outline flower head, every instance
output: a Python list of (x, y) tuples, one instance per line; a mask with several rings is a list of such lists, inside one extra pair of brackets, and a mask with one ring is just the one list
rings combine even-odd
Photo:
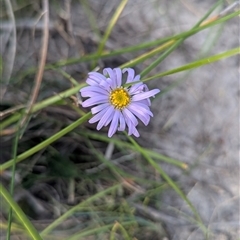
[[(103, 74), (96, 72), (90, 72), (86, 81), (89, 85), (80, 90), (82, 97), (90, 97), (82, 103), (82, 107), (92, 107), (91, 111), (94, 116), (89, 121), (89, 123), (93, 123), (98, 122), (97, 129), (98, 131), (104, 126), (110, 125), (108, 135), (110, 138), (117, 131), (124, 131), (127, 125), (128, 129), (128, 135), (133, 135), (139, 138), (139, 133), (136, 128), (140, 119), (145, 125), (148, 125), (150, 119), (153, 115), (149, 108), (151, 103), (149, 98), (154, 96), (161, 91), (157, 89), (149, 91), (146, 85), (141, 82), (136, 82), (140, 80), (140, 75), (135, 75), (134, 69), (126, 68), (122, 70), (119, 68), (105, 68), (103, 70)], [(128, 87), (123, 87), (122, 80), (122, 76), (126, 71), (128, 74), (126, 83), (132, 83), (132, 85)]]

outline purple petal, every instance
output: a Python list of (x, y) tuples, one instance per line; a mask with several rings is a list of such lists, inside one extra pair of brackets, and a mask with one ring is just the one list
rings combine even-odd
[(98, 85), (100, 82), (100, 81), (105, 80), (106, 80), (106, 77), (103, 75), (97, 72), (90, 72), (88, 75), (88, 77), (86, 81), (89, 85), (94, 86)]
[(102, 81), (98, 84), (108, 92), (110, 92), (111, 88), (110, 90), (111, 85), (111, 81), (108, 80), (110, 79), (107, 79)]
[[(99, 130), (104, 126), (110, 125), (108, 132), (108, 136), (112, 137), (117, 130), (121, 131), (125, 130), (127, 125), (128, 131), (128, 135), (132, 135), (139, 137), (140, 135), (136, 127), (138, 124), (138, 120), (142, 121), (145, 125), (149, 125), (150, 117), (153, 115), (149, 107), (151, 105), (150, 98), (160, 92), (160, 90), (156, 89), (149, 91), (145, 83), (140, 82), (133, 84), (135, 82), (140, 80), (140, 75), (135, 75), (134, 69), (130, 68), (126, 68), (122, 70), (119, 68), (110, 69), (112, 68), (103, 68), (103, 74), (96, 72), (90, 72), (86, 81), (90, 86), (85, 87), (80, 90), (81, 95), (84, 97), (89, 97), (89, 99), (85, 100), (82, 104), (83, 107), (88, 107), (93, 106), (91, 109), (92, 114), (96, 114), (89, 120), (89, 123), (93, 123), (98, 122), (97, 126), (97, 130)], [(129, 105), (122, 110), (115, 109), (109, 102), (109, 98), (111, 91), (122, 86), (122, 74), (127, 72), (127, 79), (126, 83), (133, 83), (131, 87), (126, 88), (131, 97), (131, 101)]]
[[(97, 126), (97, 130), (99, 130), (105, 125), (106, 121), (109, 121), (109, 123), (113, 117), (114, 111), (114, 107), (112, 106), (110, 106), (102, 117), (99, 122)], [(110, 118), (110, 121), (109, 120)]]
[(135, 116), (126, 108), (122, 110), (123, 114), (124, 117), (126, 119), (124, 120), (129, 119), (129, 121), (131, 121), (134, 125), (135, 127), (138, 123), (138, 122)]
[(140, 75), (136, 75), (133, 81), (133, 82), (138, 81), (139, 81), (141, 76)]
[(129, 108), (130, 106), (132, 110), (133, 109), (140, 111), (144, 114), (151, 115), (149, 116), (153, 117), (153, 113), (151, 112), (149, 107), (146, 105), (139, 102), (133, 102), (127, 107)]
[(109, 95), (109, 94), (106, 90), (101, 88), (102, 87), (94, 86), (89, 86), (82, 88), (80, 91), (80, 92), (83, 98), (84, 97), (89, 97), (87, 96), (91, 97), (96, 93), (100, 93), (104, 95)]
[(116, 77), (117, 88), (118, 86), (119, 88), (122, 84), (122, 72), (120, 68), (117, 68), (113, 69), (115, 73)]
[(103, 70), (103, 74), (108, 77), (112, 79), (116, 78), (115, 77), (115, 73), (114, 75), (113, 69), (109, 68), (104, 68)]
[(143, 92), (144, 88), (144, 84), (142, 83), (139, 83), (132, 85), (129, 90), (129, 94), (133, 95), (139, 93)]
[(128, 125), (128, 135), (131, 135), (132, 134), (134, 125), (133, 124), (130, 120), (131, 119), (125, 118), (124, 117), (127, 127)]
[[(102, 96), (104, 95), (99, 93), (91, 91), (87, 91), (80, 94), (82, 95), (80, 96), (85, 97), (93, 97), (94, 95), (94, 97), (98, 96)], [(109, 94), (108, 95), (104, 94), (105, 95), (108, 96)]]
[(96, 81), (89, 78), (87, 78), (86, 83), (91, 86), (95, 86), (98, 85), (98, 81), (97, 83)]
[(135, 72), (134, 69), (130, 68), (124, 68), (122, 72), (124, 72), (122, 73), (128, 72), (128, 75), (126, 83), (129, 83), (134, 81), (134, 76)]
[(115, 110), (113, 118), (108, 132), (108, 137), (112, 137), (113, 134), (117, 131), (119, 116), (120, 116), (120, 112), (119, 110)]
[(144, 90), (145, 92), (149, 91), (149, 89), (145, 83), (144, 85)]
[(115, 89), (117, 86), (116, 75), (114, 71), (110, 68), (107, 68), (103, 69), (103, 71), (104, 75), (108, 75), (111, 80), (112, 80), (111, 85), (112, 89)]
[(105, 80), (106, 80), (106, 78), (103, 74), (96, 72), (89, 72), (88, 74), (89, 78), (99, 83), (100, 81)]
[(108, 109), (109, 108), (106, 108), (104, 109), (94, 116), (89, 120), (89, 123), (94, 123), (100, 120), (105, 113)]
[(139, 137), (140, 135), (136, 128), (134, 127), (133, 131), (133, 135), (136, 137)]
[(139, 109), (134, 107), (130, 104), (127, 108), (136, 116), (141, 120), (144, 124), (145, 125), (147, 126), (150, 120), (150, 119), (149, 115), (145, 113)]
[(112, 120), (112, 118), (108, 118), (105, 123), (104, 126), (107, 126)]
[(136, 95), (135, 95), (132, 97), (132, 101), (137, 101), (152, 97), (153, 96), (160, 92), (160, 90), (158, 89), (155, 89), (151, 90), (147, 92), (140, 93)]
[(142, 100), (136, 102), (139, 103), (140, 103), (148, 107), (151, 106), (151, 102), (149, 98), (145, 99)]
[(139, 134), (139, 133), (136, 128), (133, 124), (129, 119), (125, 119), (128, 127), (128, 135), (132, 135), (132, 134), (137, 137), (141, 136)]
[(109, 82), (111, 90), (112, 89), (113, 90), (117, 88), (116, 85), (117, 87), (116, 80), (113, 79), (113, 80), (109, 78), (106, 80)]
[[(141, 103), (148, 105), (146, 106), (151, 106), (151, 102), (149, 98), (145, 99), (144, 99), (138, 102), (143, 102)], [(143, 87), (142, 92), (146, 92), (149, 91), (149, 90), (146, 84), (143, 84)], [(134, 94), (140, 93), (141, 91), (137, 92), (134, 92)]]
[(120, 126), (119, 125), (118, 131), (124, 131), (126, 127), (126, 123), (122, 113), (120, 112), (119, 118)]
[(96, 114), (97, 113), (105, 108), (109, 107), (111, 105), (108, 103), (103, 103), (105, 104), (101, 104), (95, 107), (91, 108), (91, 110), (92, 114)]
[(132, 134), (137, 137), (139, 137), (140, 136), (136, 128), (130, 120), (131, 119), (125, 118), (126, 123), (128, 127), (128, 135), (132, 135)]
[(97, 95), (99, 96), (95, 96), (88, 99), (82, 103), (83, 108), (84, 107), (87, 107), (99, 104), (100, 103), (104, 103), (108, 102), (108, 96), (104, 95)]

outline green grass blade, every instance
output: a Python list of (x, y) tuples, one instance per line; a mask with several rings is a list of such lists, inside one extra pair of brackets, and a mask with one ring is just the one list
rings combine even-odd
[(14, 210), (18, 217), (21, 222), (26, 229), (28, 233), (31, 237), (32, 239), (37, 240), (42, 240), (42, 239), (39, 234), (35, 228), (29, 220), (21, 209), (8, 192), (0, 182), (0, 192), (3, 197), (12, 209)]
[(73, 86), (79, 86), (79, 84), (76, 79), (73, 78), (73, 77), (63, 70), (59, 68), (58, 69), (54, 68), (52, 68), (53, 71), (57, 71), (58, 72), (63, 76), (69, 80)]
[[(227, 21), (239, 15), (240, 11), (239, 11), (232, 13), (222, 18), (216, 20), (212, 22), (206, 24), (194, 29), (195, 30), (186, 31), (182, 33), (174, 35), (174, 36), (167, 37), (156, 40), (150, 42), (138, 44), (139, 45), (130, 46), (108, 52), (104, 52), (101, 56), (96, 55), (96, 53), (85, 56), (79, 58), (75, 58), (66, 60), (62, 60), (51, 65), (47, 65), (45, 69), (49, 69), (49, 66), (57, 68), (58, 67), (60, 67), (74, 64), (82, 62), (86, 62), (94, 60), (101, 58), (107, 58), (115, 56), (122, 54), (140, 50), (148, 48), (153, 47), (160, 44), (166, 43), (171, 40), (177, 40), (181, 38), (190, 36), (195, 34), (205, 29), (213, 26)], [(133, 61), (130, 61), (128, 65), (122, 65), (122, 67), (133, 66), (129, 64)], [(158, 54), (159, 51), (154, 52)], [(33, 72), (30, 73), (34, 73), (33, 69), (32, 70)]]
[(147, 67), (140, 73), (141, 77), (144, 77), (146, 75), (153, 69), (169, 55), (186, 39), (183, 38), (178, 40), (175, 43), (167, 49), (163, 54)]
[(196, 24), (192, 29), (195, 29), (199, 27), (204, 21), (205, 19), (206, 21), (207, 17), (209, 17), (212, 12), (221, 4), (223, 4), (223, 0), (220, 0), (214, 4), (209, 10)]
[(118, 222), (116, 222), (112, 228), (110, 235), (110, 240), (115, 240), (115, 234), (118, 229), (122, 232), (123, 236), (124, 239), (127, 240), (131, 240), (131, 239), (125, 228)]
[[(13, 196), (14, 190), (15, 178), (16, 162), (17, 154), (18, 144), (20, 131), (20, 127), (21, 117), (18, 123), (18, 127), (14, 141), (13, 146), (13, 158), (12, 173), (10, 187), (10, 195)], [(12, 209), (11, 207), (9, 208), (8, 223), (7, 236), (7, 240), (10, 240), (11, 231), (12, 215)]]
[[(35, 104), (31, 110), (30, 114), (31, 113), (34, 113), (44, 108), (57, 103), (58, 102), (77, 93), (82, 87), (86, 86), (86, 83), (84, 83), (76, 86), (58, 94), (54, 96), (48, 98), (40, 102)], [(15, 113), (14, 115), (8, 118), (0, 124), (0, 129), (2, 130), (11, 124), (15, 122), (20, 118), (21, 114), (19, 113)]]
[[(11, 226), (11, 231), (15, 233), (21, 234), (22, 235), (26, 235), (26, 231), (24, 227), (19, 224), (12, 223)], [(7, 230), (8, 226), (4, 221), (1, 221), (0, 224), (0, 232), (4, 232), (3, 231)]]
[(109, 38), (111, 32), (116, 23), (120, 16), (122, 12), (128, 1), (129, 0), (122, 0), (112, 17), (109, 22), (109, 24), (103, 37), (101, 42), (100, 43), (97, 51), (97, 55), (99, 56), (101, 55), (108, 38)]
[[(201, 59), (190, 63), (180, 67), (154, 75), (154, 76), (144, 79), (141, 81), (145, 82), (161, 77), (173, 74), (184, 71), (200, 67), (220, 60), (226, 58), (239, 54), (240, 54), (240, 48), (238, 47), (239, 48), (232, 49), (222, 53), (212, 56)], [(127, 87), (130, 84), (126, 84)]]
[[(137, 45), (125, 47), (120, 49), (114, 50), (110, 52), (108, 51), (103, 52), (100, 56), (95, 53), (84, 56), (82, 56), (79, 58), (74, 58), (65, 60), (61, 60), (57, 62), (51, 64), (47, 64), (45, 67), (45, 71), (53, 68), (57, 68), (74, 64), (83, 62), (87, 62), (100, 59), (103, 59), (120, 55), (126, 53), (132, 52), (148, 48), (153, 47), (160, 44), (166, 43), (171, 40), (177, 40), (183, 37), (185, 37), (193, 35), (207, 28), (209, 28), (215, 25), (220, 24), (229, 20), (239, 15), (240, 11), (235, 11), (237, 12), (232, 13), (221, 18), (203, 25), (191, 31), (187, 31), (173, 36), (163, 38), (152, 41), (151, 42), (141, 43)], [(36, 72), (37, 68), (34, 67), (29, 69), (23, 73), (20, 77), (20, 79), (24, 79), (27, 76)], [(122, 65), (122, 67), (129, 67), (135, 65), (131, 61), (127, 64)], [(163, 50), (157, 50), (159, 51), (154, 51), (157, 53)], [(155, 54), (151, 55), (152, 56)]]
[[(158, 65), (169, 55), (188, 37), (183, 37), (181, 38), (175, 42), (173, 42), (171, 46), (158, 58), (152, 63), (147, 67), (140, 73), (141, 77), (142, 77), (146, 75)], [(206, 13), (203, 17), (189, 32), (191, 33), (191, 30), (193, 30), (199, 27), (202, 22), (211, 14), (214, 10), (222, 1), (223, 0), (220, 0)], [(171, 39), (170, 41), (172, 41)]]
[[(115, 223), (111, 223), (113, 224), (104, 225), (104, 226), (97, 227), (93, 229), (86, 230), (74, 235), (70, 238), (66, 239), (67, 240), (80, 240), (81, 238), (84, 239), (83, 237), (85, 237), (95, 234), (103, 232), (107, 232), (106, 231), (111, 229), (113, 227)], [(134, 221), (126, 221), (120, 224), (123, 226), (126, 226), (131, 225), (137, 223)]]
[(56, 103), (59, 101), (60, 101), (65, 98), (69, 97), (77, 93), (82, 88), (88, 84), (84, 83), (82, 84), (80, 84), (72, 88), (67, 90), (52, 97), (46, 98), (48, 99), (41, 101), (43, 102), (37, 103), (35, 104), (32, 109), (31, 113), (37, 112), (38, 111), (46, 107)]
[[(111, 142), (115, 144), (115, 145), (123, 148), (127, 148), (136, 151), (136, 148), (131, 144), (125, 141), (122, 141), (115, 138), (109, 138), (106, 136), (101, 135), (96, 133), (86, 132), (81, 132), (80, 134), (87, 137), (97, 140), (106, 142), (110, 143)], [(181, 168), (185, 170), (188, 168), (187, 164), (175, 159), (165, 156), (154, 151), (148, 150), (150, 149), (143, 148), (146, 153), (150, 155), (150, 156), (162, 161), (163, 161)]]
[(66, 219), (72, 215), (80, 208), (91, 202), (92, 202), (98, 199), (115, 190), (119, 187), (121, 186), (121, 184), (117, 184), (110, 187), (94, 195), (83, 201), (77, 205), (68, 210), (68, 211), (61, 216), (53, 222), (52, 223), (48, 225), (48, 227), (44, 229), (41, 233), (41, 236), (44, 236), (50, 232), (60, 224)]
[(170, 39), (169, 41), (159, 46), (152, 50), (137, 57), (136, 58), (129, 61), (119, 66), (121, 68), (125, 68), (134, 66), (141, 63), (142, 62), (159, 53), (166, 49), (168, 47), (172, 45), (175, 41), (174, 39)]
[[(209, 32), (209, 34), (202, 47), (200, 53), (199, 53), (197, 58), (199, 59), (205, 57), (212, 47), (213, 47), (220, 35), (224, 26), (224, 23), (220, 24), (222, 25), (218, 25), (217, 35), (214, 30), (214, 32)], [(181, 84), (181, 83), (185, 82), (190, 74), (194, 69), (193, 69), (186, 71), (186, 72), (181, 78), (176, 81), (175, 81), (168, 86), (163, 89), (161, 89), (161, 91), (157, 96), (157, 98), (165, 94)]]
[[(233, 49), (230, 50), (216, 55), (201, 59), (177, 68), (157, 74), (151, 77), (143, 79), (142, 82), (146, 82), (154, 79), (169, 75), (187, 70), (193, 69), (198, 67), (212, 63), (220, 60), (226, 58), (236, 55), (240, 53), (240, 47)], [(65, 98), (77, 93), (82, 87), (86, 86), (86, 84), (84, 83), (60, 93), (41, 102), (34, 105), (32, 110), (31, 113), (33, 113), (40, 110)], [(0, 129), (3, 130), (4, 128), (17, 121), (21, 115), (19, 113), (15, 113), (15, 114), (0, 124)], [(131, 85), (131, 83), (129, 84), (125, 84), (125, 86), (127, 86)]]
[(90, 148), (93, 153), (96, 157), (97, 158), (111, 170), (116, 176), (116, 177), (121, 176), (120, 173), (124, 172), (120, 169), (110, 161), (108, 160), (110, 159), (106, 159), (104, 155), (99, 151), (96, 150), (96, 149), (90, 141), (88, 139), (87, 144)]
[(37, 152), (46, 147), (60, 138), (70, 132), (84, 122), (91, 117), (91, 113), (90, 112), (88, 113), (79, 119), (60, 131), (55, 134), (39, 144), (32, 148), (19, 155), (18, 155), (16, 159), (12, 159), (0, 165), (0, 168), (2, 171), (10, 167), (14, 164), (14, 162), (15, 160), (17, 164), (18, 163)]
[(8, 126), (9, 126), (15, 122), (18, 121), (21, 115), (20, 113), (16, 113), (14, 114), (5, 120), (6, 121), (1, 122), (0, 127), (0, 135), (2, 135), (2, 133), (3, 129), (7, 127)]
[(183, 192), (177, 185), (163, 170), (148, 154), (144, 151), (132, 137), (127, 135), (127, 133), (125, 133), (125, 134), (135, 147), (144, 157), (149, 163), (155, 169), (159, 172), (164, 179), (175, 191), (189, 206), (195, 216), (197, 222), (201, 229), (205, 232), (206, 232), (206, 229), (202, 222), (200, 215), (198, 213), (195, 208), (184, 193)]
[(95, 33), (95, 34), (98, 38), (99, 39), (101, 38), (101, 34), (99, 29), (98, 28), (97, 24), (97, 20), (94, 15), (94, 14), (89, 5), (90, 5), (89, 1), (85, 0), (80, 0), (81, 3), (84, 9), (85, 14), (88, 19), (92, 32)]

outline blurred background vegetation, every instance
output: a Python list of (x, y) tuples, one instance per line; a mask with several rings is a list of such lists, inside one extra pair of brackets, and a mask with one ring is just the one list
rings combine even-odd
[[(239, 235), (239, 184), (238, 180), (239, 116), (239, 1), (225, 0), (221, 1), (159, 0), (146, 1), (140, 0), (107, 1), (81, 0), (44, 0), (40, 1), (22, 0), (0, 0), (0, 19), (1, 131), (1, 152), (0, 156), (1, 196), (0, 234), (1, 239), (134, 239), (167, 239), (171, 240), (186, 239), (237, 239)], [(99, 132), (87, 122), (89, 117), (88, 110), (82, 108), (78, 91), (85, 83), (87, 72), (101, 70), (105, 67), (120, 67), (133, 67), (150, 88), (157, 87), (162, 91), (152, 104), (154, 117), (148, 127), (139, 126), (141, 138), (135, 139), (119, 133), (109, 140), (106, 128)]]

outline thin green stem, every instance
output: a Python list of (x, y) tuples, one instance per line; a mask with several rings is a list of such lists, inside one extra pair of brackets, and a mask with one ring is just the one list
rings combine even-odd
[[(183, 71), (193, 69), (202, 66), (207, 65), (220, 60), (226, 58), (239, 54), (240, 54), (240, 47), (239, 47), (232, 49), (222, 53), (212, 56), (201, 59), (190, 63), (174, 69), (160, 73), (148, 78), (143, 79), (142, 82), (146, 82), (157, 78), (173, 74), (178, 73)], [(131, 84), (127, 84), (124, 86), (128, 86)], [(141, 82), (140, 80), (139, 82)], [(136, 81), (135, 83), (137, 83)]]
[(97, 158), (108, 167), (109, 167), (109, 168), (113, 173), (114, 174), (117, 176), (121, 175), (120, 174), (119, 172), (123, 172), (121, 170), (112, 163), (110, 163), (112, 162), (108, 160), (110, 159), (106, 159), (104, 155), (95, 148), (91, 142), (92, 141), (87, 140), (87, 144), (92, 151), (96, 157)]
[(122, 233), (125, 240), (131, 240), (131, 239), (126, 230), (119, 222), (117, 222), (113, 225), (110, 236), (110, 240), (115, 240), (115, 233), (117, 232), (118, 228)]
[(15, 122), (18, 121), (21, 115), (20, 113), (16, 112), (14, 115), (8, 118), (0, 124), (0, 133), (3, 134), (1, 133), (3, 129)]
[[(57, 68), (65, 66), (83, 62), (87, 62), (100, 59), (103, 59), (115, 56), (122, 54), (140, 50), (152, 47), (161, 44), (165, 43), (171, 40), (177, 40), (183, 37), (191, 36), (205, 29), (213, 26), (227, 21), (239, 15), (240, 11), (236, 11), (236, 12), (230, 14), (226, 16), (216, 20), (200, 26), (191, 31), (188, 31), (172, 36), (159, 39), (149, 42), (139, 44), (134, 46), (130, 46), (115, 50), (111, 51), (112, 52), (106, 51), (104, 52), (100, 55), (99, 55), (95, 53), (84, 56), (82, 56), (79, 58), (74, 58), (65, 60), (61, 60), (55, 63), (46, 65), (44, 70), (48, 70), (53, 68)], [(21, 80), (30, 74), (32, 74), (38, 69), (34, 68), (30, 68), (30, 69), (23, 73), (20, 77)], [(129, 63), (128, 68), (131, 64), (133, 60)], [(126, 67), (128, 66), (123, 66)]]
[(68, 211), (61, 216), (45, 228), (41, 233), (42, 236), (44, 236), (48, 233), (50, 232), (60, 224), (66, 219), (75, 213), (80, 208), (84, 206), (89, 203), (94, 201), (117, 189), (122, 184), (117, 184), (104, 190), (96, 194), (81, 202), (77, 205), (68, 210)]
[(26, 216), (22, 210), (18, 205), (13, 199), (12, 197), (0, 182), (0, 192), (3, 197), (9, 205), (15, 212), (21, 222), (26, 229), (28, 233), (31, 237), (32, 239), (37, 240), (42, 240), (38, 232)]
[(76, 79), (73, 78), (73, 77), (63, 70), (59, 68), (57, 69), (52, 67), (52, 70), (55, 71), (59, 72), (61, 74), (71, 82), (73, 86), (79, 86), (79, 84)]
[[(20, 129), (21, 117), (20, 120), (19, 119), (16, 135), (14, 140), (13, 149), (13, 158), (12, 173), (10, 187), (10, 195), (13, 196), (15, 180), (15, 178), (16, 163), (17, 153), (18, 145)], [(12, 215), (12, 209), (10, 206), (9, 210), (8, 219), (7, 239), (8, 240), (10, 240), (11, 231)]]
[[(160, 73), (157, 74), (151, 77), (140, 80), (142, 81), (137, 81), (133, 83), (135, 84), (139, 82), (145, 82), (158, 78), (169, 75), (181, 72), (187, 70), (193, 69), (202, 66), (207, 65), (220, 60), (226, 58), (239, 54), (240, 54), (240, 47), (238, 47), (219, 54), (204, 58), (190, 63), (177, 68)], [(132, 83), (130, 83), (123, 85), (126, 87), (132, 85)]]
[[(238, 47), (239, 48), (232, 49), (228, 51), (212, 56), (195, 61), (177, 68), (160, 73), (148, 78), (143, 79), (138, 82), (145, 82), (158, 78), (165, 76), (192, 69), (218, 61), (222, 59), (230, 57), (236, 55), (240, 53), (240, 48)], [(81, 84), (77, 86), (67, 90), (54, 96), (42, 101), (42, 102), (35, 104), (33, 108), (31, 113), (37, 112), (38, 111), (44, 108), (74, 94), (78, 92), (82, 87), (86, 86), (86, 84)], [(2, 130), (6, 127), (18, 120), (21, 115), (22, 114), (16, 113), (15, 114), (0, 124), (0, 129)], [(126, 86), (126, 87), (131, 85), (133, 83), (129, 83), (124, 85)]]
[[(58, 94), (54, 96), (48, 98), (40, 102), (35, 104), (31, 110), (31, 113), (34, 113), (46, 107), (56, 103), (63, 100), (64, 99), (71, 96), (72, 95), (77, 93), (82, 87), (86, 86), (86, 83), (82, 84), (80, 84), (76, 86)], [(0, 124), (0, 129), (3, 130), (3, 129), (16, 121), (20, 118), (21, 114), (17, 112), (17, 113), (10, 117)]]
[(0, 164), (0, 168), (2, 171), (10, 167), (14, 164), (14, 160), (17, 164), (18, 163), (23, 160), (37, 152), (46, 147), (60, 138), (70, 132), (91, 117), (91, 112), (89, 112), (79, 119), (60, 131), (47, 139), (34, 147), (17, 156), (17, 158), (16, 159), (12, 159), (1, 165)]
[(206, 21), (207, 17), (209, 17), (212, 12), (221, 4), (223, 3), (223, 0), (219, 0), (219, 1), (215, 3), (203, 17), (198, 21), (192, 29), (195, 29), (199, 27), (204, 21), (205, 19)]
[(141, 77), (144, 77), (146, 75), (153, 69), (169, 55), (186, 39), (184, 38), (182, 38), (178, 40), (171, 46), (158, 58), (152, 63), (147, 67), (140, 73)]
[(112, 30), (120, 16), (122, 12), (128, 1), (129, 0), (122, 0), (112, 17), (109, 22), (109, 24), (101, 41), (98, 48), (97, 53), (98, 56), (101, 56), (103, 50), (108, 38), (109, 38), (110, 34), (112, 31)]
[[(112, 224), (108, 224), (103, 226), (97, 227), (93, 229), (86, 230), (76, 234), (71, 237), (66, 239), (67, 240), (78, 240), (82, 238), (82, 237), (91, 236), (91, 235), (103, 232), (105, 232), (110, 229), (114, 226), (114, 223), (110, 223)], [(132, 225), (136, 223), (136, 221), (126, 221), (120, 224), (124, 226)]]
[(101, 37), (101, 33), (97, 25), (97, 20), (95, 16), (94, 15), (93, 11), (91, 10), (89, 1), (85, 0), (80, 0), (81, 3), (83, 8), (84, 8), (84, 11), (90, 25), (92, 32), (95, 33), (95, 34), (98, 38), (99, 40)]
[[(183, 37), (178, 40), (175, 41), (177, 42), (172, 42), (170, 46), (163, 54), (147, 67), (140, 73), (141, 77), (145, 76), (146, 75), (152, 70), (169, 55), (189, 36), (185, 36), (187, 37)], [(221, 0), (217, 2), (200, 20), (190, 31), (190, 32), (195, 29), (199, 27), (202, 22), (214, 11), (214, 9), (223, 1)]]
[(135, 147), (144, 157), (161, 175), (164, 179), (179, 195), (189, 206), (195, 216), (197, 222), (200, 228), (205, 232), (206, 232), (206, 229), (202, 221), (200, 216), (193, 205), (192, 204), (183, 192), (177, 185), (163, 170), (149, 155), (145, 152), (131, 136), (128, 136), (126, 132), (124, 132), (125, 134), (131, 142)]
[[(110, 143), (111, 142), (115, 144), (116, 146), (129, 149), (136, 150), (136, 148), (131, 144), (125, 141), (122, 141), (115, 138), (109, 138), (105, 136), (99, 134), (83, 131), (85, 132), (80, 132), (81, 135), (86, 136), (93, 139)], [(163, 161), (181, 168), (185, 170), (188, 168), (187, 164), (175, 159), (168, 157), (156, 152), (150, 150), (145, 148), (143, 148), (146, 153), (150, 155), (150, 156), (159, 160)]]

